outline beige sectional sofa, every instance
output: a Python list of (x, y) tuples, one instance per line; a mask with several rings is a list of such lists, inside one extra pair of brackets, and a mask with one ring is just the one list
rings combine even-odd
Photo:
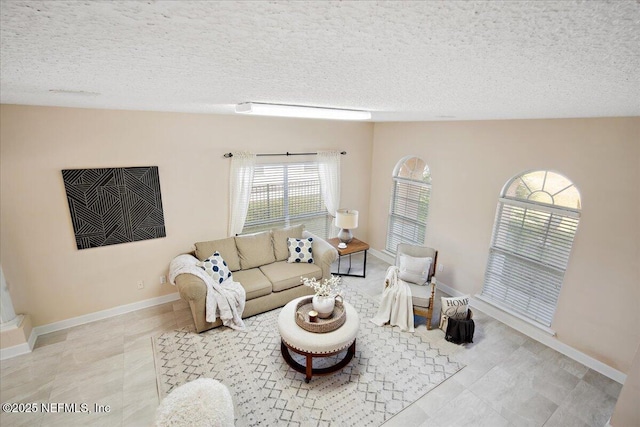
[[(313, 289), (302, 284), (301, 277), (321, 279), (330, 277), (330, 266), (338, 257), (337, 251), (326, 241), (304, 230), (303, 225), (205, 242), (199, 242), (195, 244), (196, 249), (194, 254), (201, 262), (218, 250), (232, 272), (234, 280), (241, 283), (246, 292), (246, 304), (241, 317), (245, 318), (283, 306), (291, 300), (301, 296), (313, 294)], [(175, 282), (182, 298), (189, 303), (197, 332), (201, 332), (221, 325), (220, 318), (213, 323), (205, 322), (206, 285), (201, 279), (191, 274), (182, 274), (177, 276)], [(313, 237), (312, 252), (314, 263), (287, 263), (289, 252), (286, 241), (288, 237), (297, 238)]]

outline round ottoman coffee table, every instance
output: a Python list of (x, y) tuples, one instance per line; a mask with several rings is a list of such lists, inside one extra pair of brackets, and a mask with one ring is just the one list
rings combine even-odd
[[(309, 382), (313, 375), (324, 375), (335, 372), (348, 364), (354, 356), (356, 349), (356, 338), (359, 325), (359, 316), (355, 309), (348, 302), (343, 302), (346, 313), (346, 320), (344, 324), (334, 331), (323, 333), (316, 333), (307, 331), (298, 326), (295, 320), (295, 315), (297, 304), (300, 300), (309, 297), (300, 297), (286, 304), (279, 315), (278, 326), (281, 337), (281, 350), (285, 361), (295, 370), (306, 375), (305, 382)], [(339, 353), (348, 348), (344, 358), (332, 366), (321, 368), (313, 368), (313, 358), (329, 357)], [(306, 357), (306, 367), (293, 359), (289, 350)]]

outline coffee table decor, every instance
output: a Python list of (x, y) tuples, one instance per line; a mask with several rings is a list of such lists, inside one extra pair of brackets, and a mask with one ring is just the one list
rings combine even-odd
[(295, 320), (297, 325), (309, 332), (320, 333), (325, 333), (333, 331), (344, 325), (346, 318), (346, 312), (341, 298), (336, 300), (334, 309), (330, 317), (324, 319), (319, 317), (314, 321), (310, 320), (309, 312), (313, 310), (312, 297), (308, 297), (299, 301), (296, 306)]
[(301, 277), (302, 283), (314, 289), (315, 294), (312, 299), (313, 310), (317, 312), (317, 317), (321, 319), (329, 318), (332, 314), (334, 309), (336, 297), (340, 297), (342, 292), (340, 285), (341, 281), (341, 277), (331, 275), (331, 277), (320, 282), (313, 277), (309, 278)]

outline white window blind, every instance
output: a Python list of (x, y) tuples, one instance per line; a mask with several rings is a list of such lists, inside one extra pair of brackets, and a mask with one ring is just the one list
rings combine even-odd
[(572, 209), (531, 201), (541, 197), (538, 190), (529, 191), (533, 196), (526, 199), (527, 193), (522, 198), (526, 201), (503, 197), (499, 200), (483, 290), (482, 297), (498, 306), (521, 315), (545, 326), (550, 326), (554, 315), (578, 224), (580, 214), (578, 209)]
[(321, 237), (326, 238), (331, 226), (331, 218), (325, 208), (321, 193), (317, 163), (283, 163), (275, 164), (256, 165), (246, 221), (242, 233), (251, 233), (290, 225), (305, 224), (305, 229)]
[(405, 243), (424, 244), (426, 233), (426, 224), (428, 213), (431, 185), (421, 181), (409, 180), (396, 177), (394, 182), (389, 219), (386, 250), (395, 254), (398, 243)]
[(395, 255), (398, 243), (424, 244), (431, 189), (431, 177), (429, 169), (425, 162), (420, 157), (406, 156), (398, 162), (393, 173), (393, 188), (390, 206), (387, 235), (385, 250)]

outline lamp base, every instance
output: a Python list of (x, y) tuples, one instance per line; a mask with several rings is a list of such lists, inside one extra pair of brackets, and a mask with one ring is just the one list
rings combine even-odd
[(353, 238), (353, 236), (350, 230), (348, 229), (341, 229), (337, 236), (340, 241), (346, 244), (347, 243), (351, 242)]

